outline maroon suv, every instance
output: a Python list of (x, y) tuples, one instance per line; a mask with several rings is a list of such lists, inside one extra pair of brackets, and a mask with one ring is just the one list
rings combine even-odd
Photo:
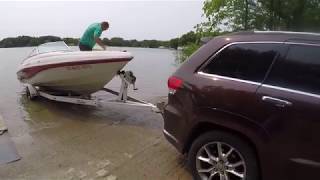
[(320, 180), (320, 34), (283, 32), (243, 32), (217, 37), (213, 39), (204, 45), (178, 69), (168, 81), (169, 93), (169, 100), (164, 110), (164, 133), (167, 139), (182, 153), (187, 153), (189, 167), (195, 179), (226, 180)]

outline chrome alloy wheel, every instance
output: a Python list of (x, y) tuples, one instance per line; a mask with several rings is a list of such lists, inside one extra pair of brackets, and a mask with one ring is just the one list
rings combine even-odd
[(225, 143), (219, 142), (211, 142), (201, 147), (197, 153), (196, 158), (196, 168), (199, 175), (203, 180), (245, 180), (246, 170), (246, 164), (242, 155), (233, 147)]

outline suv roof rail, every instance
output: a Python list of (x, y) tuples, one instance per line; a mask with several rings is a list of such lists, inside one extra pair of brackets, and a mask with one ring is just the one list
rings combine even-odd
[(306, 32), (301, 32), (285, 31), (254, 31), (254, 33), (269, 34), (291, 34), (306, 35), (311, 35), (320, 36), (320, 33)]
[(225, 34), (228, 35), (250, 35), (254, 34), (254, 31), (240, 31), (236, 32), (232, 32), (229, 34)]

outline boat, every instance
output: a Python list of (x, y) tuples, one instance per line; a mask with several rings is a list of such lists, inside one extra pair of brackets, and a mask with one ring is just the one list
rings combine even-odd
[(24, 59), (18, 69), (17, 74), (19, 80), (23, 83), (36, 87), (42, 91), (76, 95), (89, 95), (102, 89), (113, 77), (117, 75), (126, 64), (134, 58), (129, 52), (111, 51), (76, 51), (67, 46), (65, 42), (61, 41), (56, 42), (51, 42), (40, 45), (32, 50), (28, 57)]

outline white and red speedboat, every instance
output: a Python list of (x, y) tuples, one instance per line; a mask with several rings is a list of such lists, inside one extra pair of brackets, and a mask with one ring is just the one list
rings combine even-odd
[(62, 41), (57, 42), (52, 42), (43, 44), (35, 48), (27, 58), (22, 63), (18, 69), (17, 75), (19, 80), (23, 83), (31, 85), (47, 91), (61, 92), (65, 92), (80, 95), (89, 95), (103, 88), (133, 57), (130, 53), (117, 51), (73, 51)]

